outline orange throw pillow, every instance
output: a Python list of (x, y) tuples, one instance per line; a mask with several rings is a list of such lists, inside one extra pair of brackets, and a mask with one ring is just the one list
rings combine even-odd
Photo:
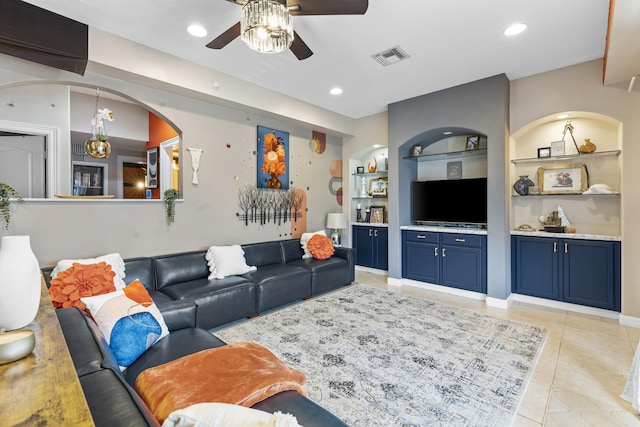
[(49, 291), (53, 305), (57, 308), (66, 308), (74, 306), (86, 311), (86, 307), (80, 298), (104, 294), (115, 291), (114, 280), (115, 273), (112, 269), (110, 265), (105, 262), (101, 262), (96, 264), (85, 264), (73, 263), (72, 267), (59, 273), (55, 279), (51, 280)]
[(334, 254), (335, 250), (333, 245), (331, 241), (328, 237), (317, 234), (310, 238), (307, 244), (307, 247), (315, 259), (322, 260), (330, 258)]

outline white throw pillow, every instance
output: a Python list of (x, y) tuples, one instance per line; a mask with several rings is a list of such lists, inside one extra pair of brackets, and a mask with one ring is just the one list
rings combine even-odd
[(302, 257), (304, 259), (308, 258), (312, 258), (312, 254), (310, 252), (307, 247), (307, 244), (309, 240), (313, 235), (318, 234), (319, 234), (326, 237), (326, 232), (323, 230), (320, 231), (308, 233), (303, 233), (300, 239), (300, 243), (302, 248), (304, 251), (304, 253)]
[(205, 257), (208, 262), (210, 274), (208, 279), (221, 279), (231, 275), (240, 275), (257, 269), (256, 267), (247, 265), (243, 250), (240, 245), (233, 245), (229, 246), (210, 246)]
[(120, 254), (118, 253), (111, 253), (99, 257), (73, 260), (71, 259), (66, 259), (60, 260), (52, 271), (50, 277), (54, 280), (59, 273), (68, 269), (75, 263), (87, 265), (88, 264), (97, 264), (101, 262), (105, 262), (111, 266), (112, 271), (116, 273), (114, 277), (114, 285), (117, 291), (123, 289), (126, 285), (123, 280), (126, 276), (125, 271), (125, 264)]
[(198, 427), (202, 426), (213, 427), (300, 427), (296, 419), (293, 415), (277, 412), (273, 414), (263, 411), (232, 404), (207, 402), (209, 403), (203, 403), (195, 404), (183, 409), (172, 412), (162, 425), (162, 427)]

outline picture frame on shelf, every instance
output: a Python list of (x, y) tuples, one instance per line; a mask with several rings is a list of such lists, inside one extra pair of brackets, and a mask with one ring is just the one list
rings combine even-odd
[(158, 173), (159, 165), (158, 161), (159, 147), (155, 147), (147, 149), (147, 188), (158, 188)]
[(371, 206), (370, 211), (370, 217), (369, 222), (375, 224), (383, 224), (384, 222), (384, 206)]
[(564, 156), (565, 154), (565, 144), (564, 140), (560, 140), (562, 141), (554, 141), (550, 143), (550, 155), (551, 157), (560, 156)]
[(370, 193), (372, 197), (387, 197), (388, 181), (384, 178), (375, 179), (370, 181)]
[(479, 149), (479, 142), (480, 138), (479, 135), (469, 135), (471, 136), (467, 136), (466, 140), (465, 151), (471, 151)]
[(537, 172), (538, 176), (538, 184), (540, 188), (540, 194), (581, 194), (589, 188), (587, 168), (585, 164), (565, 164), (561, 165), (551, 165), (539, 167)]
[(364, 172), (364, 166), (358, 166), (356, 169), (356, 173), (359, 174), (363, 174)]
[(419, 157), (422, 155), (423, 145), (421, 144), (416, 144), (412, 146), (411, 151), (411, 156), (414, 157)]
[(546, 158), (551, 157), (551, 147), (542, 147), (537, 149), (537, 157), (540, 158)]

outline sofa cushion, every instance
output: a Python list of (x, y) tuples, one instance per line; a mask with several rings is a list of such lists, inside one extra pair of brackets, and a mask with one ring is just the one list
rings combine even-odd
[(50, 274), (51, 279), (56, 278), (58, 274), (70, 268), (74, 263), (86, 265), (89, 264), (95, 264), (103, 262), (111, 266), (112, 271), (115, 273), (114, 280), (114, 285), (116, 289), (121, 289), (126, 285), (122, 279), (126, 277), (124, 261), (119, 253), (112, 253), (94, 258), (76, 259), (61, 259), (52, 270)]
[(259, 267), (266, 265), (277, 264), (282, 264), (283, 260), (281, 251), (281, 247), (278, 241), (272, 241), (270, 242), (266, 242), (243, 245), (242, 247), (245, 252), (245, 257), (247, 264)]
[(307, 244), (310, 238), (317, 234), (321, 235), (326, 237), (326, 232), (323, 230), (319, 230), (321, 231), (313, 232), (303, 233), (300, 239), (300, 244), (304, 252), (302, 258), (311, 258), (312, 256), (307, 246)]
[(77, 373), (81, 376), (100, 370), (107, 367), (118, 369), (118, 364), (105, 339), (95, 323), (91, 320), (87, 314), (76, 307), (57, 309), (55, 311), (62, 330)]
[(122, 372), (125, 379), (131, 386), (135, 386), (135, 381), (138, 375), (144, 370), (148, 368), (158, 366), (189, 354), (210, 348), (220, 347), (226, 344), (225, 342), (205, 330), (198, 328), (189, 328), (176, 331), (157, 342), (126, 369)]
[(317, 234), (312, 236), (307, 243), (307, 247), (313, 258), (319, 260), (324, 260), (329, 258), (335, 253), (334, 247), (331, 241), (328, 237)]
[(256, 314), (255, 308), (256, 294), (255, 284), (243, 276), (230, 276), (223, 279), (215, 279), (209, 280), (205, 278), (185, 282), (163, 287), (162, 292), (174, 299), (185, 299), (193, 301), (197, 305), (196, 316), (196, 326), (209, 329)]
[(137, 279), (149, 290), (156, 289), (154, 268), (152, 258), (146, 257), (141, 257), (137, 258), (133, 258), (124, 260), (126, 274), (125, 283), (128, 284)]
[(256, 284), (256, 309), (257, 313), (263, 313), (268, 310), (311, 296), (311, 273), (308, 269), (288, 263), (289, 264), (274, 264), (261, 266), (255, 271), (242, 275)]
[(153, 259), (153, 262), (156, 274), (156, 289), (163, 290), (164, 287), (179, 283), (187, 282), (199, 279), (207, 279), (209, 272), (205, 257), (206, 251), (195, 251), (178, 254), (160, 256)]
[(172, 412), (166, 420), (164, 424), (165, 427), (197, 426), (218, 427), (265, 427), (269, 426), (296, 427), (300, 427), (295, 418), (291, 415), (279, 412), (272, 414), (267, 412), (232, 404), (213, 402), (206, 402), (192, 405)]
[(161, 313), (142, 284), (136, 280), (122, 290), (103, 295), (82, 299), (107, 341), (118, 363), (122, 367), (128, 366), (158, 340), (169, 333)]
[(286, 391), (277, 394), (253, 405), (252, 408), (268, 412), (274, 412), (278, 411), (291, 414), (295, 416), (299, 424), (305, 427), (349, 427), (337, 417), (309, 399), (294, 391)]
[(300, 243), (300, 239), (290, 239), (281, 241), (280, 242), (282, 250), (284, 264), (291, 261), (301, 259), (304, 254), (304, 252)]
[(315, 296), (328, 291), (333, 290), (351, 283), (353, 274), (353, 267), (349, 261), (339, 256), (334, 256), (325, 260), (317, 260), (313, 258), (307, 259), (300, 259), (295, 261), (291, 261), (288, 265), (293, 265), (304, 268), (311, 272), (312, 276), (311, 281), (311, 295)]

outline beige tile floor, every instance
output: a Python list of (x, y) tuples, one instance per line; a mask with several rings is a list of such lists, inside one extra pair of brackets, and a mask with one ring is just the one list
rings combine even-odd
[[(507, 310), (489, 307), (482, 301), (414, 287), (403, 286), (400, 291), (410, 295), (464, 308), (494, 316), (543, 327), (549, 330), (549, 335), (541, 356), (520, 406), (514, 426), (519, 427), (545, 426), (549, 427), (580, 426), (604, 427), (609, 426), (640, 426), (640, 418), (629, 404), (619, 397), (624, 387), (636, 347), (640, 338), (640, 329), (621, 326), (615, 320), (518, 302), (514, 302)], [(385, 275), (356, 270), (356, 282), (397, 291), (399, 287), (387, 287)]]

